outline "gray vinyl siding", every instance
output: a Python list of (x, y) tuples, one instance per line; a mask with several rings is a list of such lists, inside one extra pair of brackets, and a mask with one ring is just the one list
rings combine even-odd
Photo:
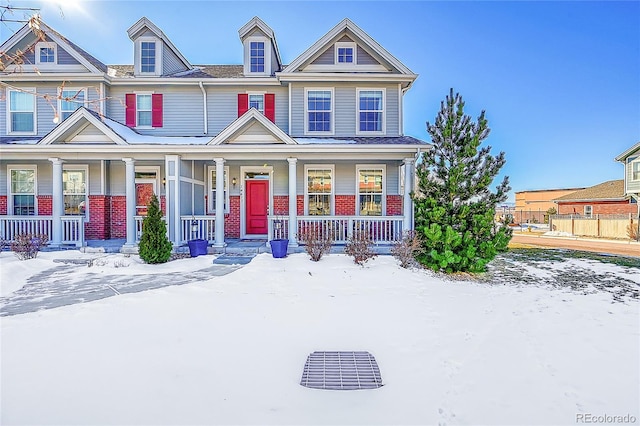
[(102, 195), (102, 176), (101, 178), (102, 170), (101, 161), (93, 161), (89, 162), (85, 162), (84, 164), (87, 164), (89, 168), (89, 174), (88, 178), (89, 188), (89, 195)]
[[(35, 83), (33, 85), (26, 83), (16, 87), (35, 88), (38, 95), (36, 98), (36, 120), (37, 134), (33, 137), (42, 137), (51, 131), (56, 125), (53, 121), (55, 112), (53, 112), (58, 110), (57, 93), (61, 83)], [(95, 81), (87, 84), (80, 82), (70, 84), (66, 84), (67, 87), (80, 88), (86, 88), (87, 97), (90, 102), (99, 99), (99, 87)], [(8, 134), (6, 109), (7, 107), (5, 93), (0, 102), (0, 133), (4, 136)], [(97, 109), (97, 103), (88, 105), (90, 108)], [(51, 100), (44, 99), (43, 95), (49, 95)]]
[[(218, 88), (206, 87), (207, 93), (208, 117), (208, 127), (209, 135), (215, 136), (219, 133), (232, 122), (237, 119), (238, 105), (238, 94), (249, 91), (275, 93), (275, 124), (285, 132), (288, 132), (288, 91), (286, 87), (252, 87), (250, 88), (239, 86), (234, 87), (230, 87)], [(200, 92), (200, 105), (202, 105), (202, 95)]]
[(80, 65), (80, 62), (78, 61), (69, 53), (60, 46), (58, 44), (57, 51), (57, 63), (60, 65)]
[(638, 159), (637, 155), (633, 157), (628, 157), (625, 165), (626, 177), (626, 193), (640, 193), (640, 180), (633, 181), (633, 175), (632, 162)]
[[(0, 195), (8, 195), (7, 180), (7, 166), (15, 164), (26, 166), (31, 166), (35, 165), (37, 168), (37, 195), (52, 195), (53, 189), (53, 167), (50, 161), (46, 161), (17, 160), (6, 162), (4, 161), (0, 162)], [(89, 185), (89, 195), (101, 194), (101, 161), (65, 161), (64, 168), (76, 166), (82, 168), (87, 165), (89, 169), (88, 181)]]
[(163, 94), (163, 127), (150, 129), (136, 129), (140, 134), (171, 136), (202, 136), (204, 128), (203, 96), (197, 84), (191, 86), (134, 87), (111, 87), (110, 98), (107, 102), (107, 115), (114, 120), (126, 124), (125, 111), (125, 97), (126, 93), (143, 92), (150, 92)]
[(311, 63), (311, 64), (318, 65), (333, 65), (335, 60), (335, 47), (333, 44)]
[(108, 176), (109, 178), (110, 195), (117, 196), (121, 196), (126, 195), (126, 190), (125, 175), (126, 177), (125, 163), (121, 161), (111, 161), (110, 164)]
[(0, 136), (7, 136), (7, 122), (8, 118), (6, 113), (7, 105), (7, 99), (8, 91), (4, 87), (0, 87)]
[(171, 74), (183, 71), (187, 69), (182, 62), (174, 52), (164, 43), (162, 43), (163, 50), (162, 57), (163, 62), (162, 67), (162, 73), (165, 75)]
[(379, 65), (380, 63), (368, 53), (360, 46), (358, 44), (357, 49), (357, 64), (360, 65)]
[[(310, 88), (317, 87), (334, 87), (334, 122), (335, 133), (333, 136), (343, 137), (356, 136), (357, 98), (357, 88), (386, 88), (385, 112), (386, 136), (399, 136), (398, 109), (398, 87), (394, 84), (385, 85), (375, 84), (342, 83), (326, 84), (318, 83), (313, 85), (306, 86)], [(299, 84), (292, 84), (292, 123), (291, 136), (304, 136), (305, 111), (305, 85)]]

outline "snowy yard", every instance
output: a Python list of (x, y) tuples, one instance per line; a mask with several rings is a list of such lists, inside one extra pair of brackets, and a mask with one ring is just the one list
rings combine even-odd
[[(1, 317), (0, 424), (181, 424), (536, 424), (575, 424), (579, 414), (639, 417), (640, 311), (639, 307), (640, 269), (638, 263), (604, 263), (596, 259), (571, 259), (553, 255), (531, 262), (524, 251), (494, 260), (490, 273), (478, 280), (450, 279), (429, 272), (402, 270), (391, 256), (381, 256), (360, 268), (344, 255), (331, 255), (314, 264), (303, 253), (276, 260), (266, 254), (257, 256), (249, 265), (227, 275), (200, 282), (123, 295), (28, 314)], [(333, 391), (309, 389), (298, 385), (307, 354), (323, 350), (370, 351), (380, 367), (384, 387), (375, 390)], [(92, 266), (73, 265), (69, 277), (80, 284), (87, 272), (109, 275), (162, 274), (210, 267), (212, 256), (180, 260), (156, 267), (111, 254)], [(37, 259), (20, 262), (10, 252), (0, 253), (1, 296), (9, 296), (26, 282), (26, 278), (58, 265), (53, 258), (88, 258), (78, 252), (41, 253)]]

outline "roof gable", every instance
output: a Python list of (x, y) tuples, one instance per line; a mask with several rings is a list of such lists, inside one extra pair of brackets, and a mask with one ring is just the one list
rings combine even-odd
[(297, 144), (294, 140), (261, 113), (254, 108), (250, 109), (230, 124), (208, 143), (210, 145), (233, 144)]
[(632, 155), (640, 153), (640, 142), (638, 142), (627, 150), (615, 158), (616, 161), (622, 162), (626, 161), (627, 158)]
[(622, 179), (603, 182), (594, 186), (577, 191), (571, 193), (555, 199), (553, 201), (558, 202), (583, 201), (594, 201), (598, 200), (602, 201), (621, 200), (625, 200), (624, 184), (624, 180)]
[(97, 114), (89, 110), (84, 107), (80, 107), (75, 111), (65, 120), (40, 140), (39, 145), (72, 144), (107, 144), (126, 145), (127, 141), (101, 120)]
[(380, 66), (380, 71), (390, 72), (409, 75), (415, 75), (412, 71), (385, 49), (370, 36), (350, 20), (345, 18), (287, 66), (282, 73), (291, 73), (309, 71), (316, 71), (319, 64), (314, 62), (323, 55), (327, 55), (327, 52), (332, 50), (335, 43), (344, 40), (350, 40), (356, 43), (358, 50), (362, 52), (368, 58), (367, 65), (376, 65)]
[(56, 31), (41, 21), (40, 28), (36, 33), (27, 23), (0, 46), (0, 52), (4, 52), (0, 66), (0, 71), (15, 71), (9, 67), (13, 64), (19, 72), (29, 71), (28, 67), (34, 67), (33, 72), (45, 71), (43, 65), (36, 65), (35, 56), (35, 48), (38, 42), (48, 42), (55, 43), (57, 50), (57, 63), (46, 67), (47, 72), (79, 72), (102, 73), (107, 71), (107, 66)]

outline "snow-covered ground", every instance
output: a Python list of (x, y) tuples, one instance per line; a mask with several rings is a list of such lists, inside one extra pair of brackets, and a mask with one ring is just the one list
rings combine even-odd
[[(276, 260), (265, 253), (234, 273), (193, 284), (169, 287), (21, 315), (1, 317), (0, 424), (14, 424), (190, 424), (577, 424), (578, 415), (634, 416), (639, 421), (640, 304), (634, 296), (615, 300), (608, 291), (585, 291), (550, 284), (560, 271), (570, 275), (579, 267), (585, 276), (620, 276), (626, 284), (640, 285), (640, 269), (590, 261), (550, 260), (543, 265), (518, 259), (501, 266), (511, 277), (519, 267), (526, 281), (500, 280), (500, 268), (492, 272), (496, 278), (488, 281), (451, 280), (429, 272), (402, 270), (391, 256), (381, 256), (360, 268), (344, 255), (331, 255), (314, 264), (303, 253)], [(376, 356), (385, 386), (366, 391), (327, 391), (304, 388), (298, 384), (307, 355), (316, 350), (366, 350)], [(72, 279), (82, 280), (84, 271), (112, 274), (150, 274), (199, 269), (209, 265), (213, 256), (179, 260), (159, 266), (141, 265), (135, 256), (103, 255), (90, 267), (78, 265)], [(39, 254), (38, 259), (20, 262), (7, 252), (0, 254), (0, 276), (3, 295), (8, 296), (23, 285), (28, 277), (55, 266), (51, 259), (62, 257), (87, 257), (76, 252)]]

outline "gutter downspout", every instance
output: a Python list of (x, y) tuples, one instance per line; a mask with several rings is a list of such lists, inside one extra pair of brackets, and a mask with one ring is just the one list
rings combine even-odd
[(204, 88), (203, 83), (202, 81), (199, 81), (198, 84), (202, 92), (203, 96), (203, 101), (204, 129), (204, 135), (208, 134), (208, 116), (207, 97), (206, 92)]

